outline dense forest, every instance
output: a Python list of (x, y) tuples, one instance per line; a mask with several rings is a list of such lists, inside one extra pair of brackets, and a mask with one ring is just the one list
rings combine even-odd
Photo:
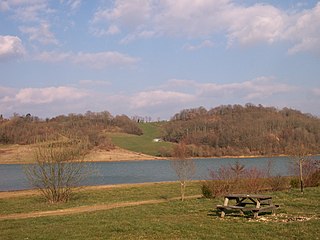
[(131, 134), (141, 135), (142, 131), (139, 127), (137, 123), (125, 115), (113, 116), (108, 112), (102, 112), (98, 113), (90, 112), (83, 114), (75, 114), (63, 115), (52, 118), (43, 120), (29, 114), (22, 116), (16, 114), (9, 119), (0, 118), (0, 143), (5, 144), (31, 144), (37, 141), (56, 139), (60, 137), (84, 137), (88, 138), (89, 144), (93, 147), (98, 147), (106, 149), (109, 149), (113, 147), (112, 143), (105, 133), (113, 131), (119, 132), (123, 132)]
[[(302, 148), (307, 154), (320, 154), (320, 118), (295, 110), (286, 108), (279, 110), (272, 107), (264, 107), (260, 105), (246, 104), (245, 106), (239, 105), (224, 105), (208, 110), (202, 107), (183, 110), (176, 114), (169, 120), (158, 124), (161, 128), (163, 141), (177, 143), (185, 143), (188, 147), (188, 154), (194, 157), (256, 155), (263, 156), (286, 154), (290, 155)], [(141, 124), (149, 124), (136, 117), (129, 118), (125, 115), (112, 116), (108, 111), (96, 113), (90, 111), (84, 114), (72, 114), (43, 119), (28, 114), (23, 116), (15, 114), (7, 120), (0, 115), (0, 144), (31, 144), (37, 141), (54, 139), (62, 137), (87, 137), (91, 147), (95, 147), (108, 150), (114, 147), (106, 132), (121, 132), (138, 135), (142, 135)], [(169, 156), (173, 153), (166, 152), (163, 156)], [(162, 155), (160, 150), (158, 155)]]
[(286, 108), (281, 110), (271, 107), (256, 106), (252, 104), (246, 104), (245, 106), (237, 105), (233, 105), (221, 106), (207, 110), (203, 107), (183, 110), (179, 113), (175, 114), (169, 122), (164, 126), (164, 134), (163, 138), (167, 141), (176, 142), (183, 142), (189, 146), (191, 156), (220, 156), (259, 155), (268, 155), (291, 154), (295, 152), (302, 147), (306, 153), (317, 154), (320, 152), (320, 119), (307, 114), (303, 114), (299, 111)]

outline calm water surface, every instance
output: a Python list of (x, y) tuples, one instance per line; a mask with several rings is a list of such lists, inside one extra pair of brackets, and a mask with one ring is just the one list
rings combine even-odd
[[(177, 180), (177, 177), (168, 160), (154, 160), (152, 161), (138, 161), (134, 162), (130, 161), (120, 162), (104, 162), (90, 163), (94, 171), (82, 185), (105, 185), (110, 184), (133, 183), (172, 181)], [(209, 169), (217, 169), (222, 166), (226, 166), (238, 162), (245, 165), (247, 167), (255, 167), (259, 169), (266, 169), (270, 160), (272, 163), (272, 175), (291, 175), (290, 169), (292, 164), (292, 159), (285, 157), (275, 157), (273, 158), (249, 158), (237, 159), (233, 158), (215, 159), (200, 159), (194, 160), (196, 167), (196, 173), (193, 179), (198, 180), (207, 179), (209, 174)], [(28, 189), (31, 188), (24, 174), (23, 165), (13, 164), (0, 164), (0, 191), (4, 191)], [(320, 155), (315, 158), (320, 159)]]

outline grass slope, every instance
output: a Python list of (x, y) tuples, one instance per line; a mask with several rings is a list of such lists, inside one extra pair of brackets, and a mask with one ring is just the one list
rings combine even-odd
[[(218, 218), (214, 205), (222, 203), (223, 198), (209, 199), (195, 199), (182, 202), (178, 201), (168, 202), (158, 204), (119, 208), (110, 210), (64, 216), (45, 217), (15, 220), (2, 220), (0, 225), (1, 239), (5, 240), (10, 239), (252, 239), (316, 239), (319, 235), (320, 213), (320, 187), (315, 188), (307, 188), (303, 196), (296, 188), (290, 191), (271, 193), (276, 204), (280, 204), (281, 208), (277, 212), (276, 217), (268, 214), (262, 216), (253, 221), (250, 217), (241, 217), (237, 215), (227, 215), (224, 219)], [(71, 201), (70, 205), (94, 204), (98, 202), (121, 201), (125, 202), (146, 199), (162, 198), (173, 195), (178, 196), (179, 183), (164, 183), (153, 185), (128, 187), (82, 192), (81, 195)], [(19, 201), (21, 206), (25, 203), (28, 207), (20, 207), (20, 211), (30, 211), (31, 203), (26, 203), (28, 198), (22, 197), (18, 199), (9, 199), (16, 203), (7, 207), (12, 210)], [(198, 193), (201, 189), (197, 183), (193, 183), (188, 190), (188, 194)], [(0, 199), (6, 202), (0, 208), (5, 208), (9, 200)], [(48, 207), (43, 205), (38, 207), (45, 211)], [(31, 198), (40, 198), (35, 196)]]
[(111, 138), (113, 143), (118, 146), (122, 148), (127, 149), (131, 151), (138, 152), (154, 156), (159, 156), (159, 152), (164, 150), (166, 151), (170, 151), (173, 143), (163, 142), (153, 142), (153, 139), (161, 137), (161, 123), (151, 122), (153, 123), (142, 123), (139, 125), (143, 131), (143, 135), (140, 136), (121, 133), (110, 133), (109, 135)]

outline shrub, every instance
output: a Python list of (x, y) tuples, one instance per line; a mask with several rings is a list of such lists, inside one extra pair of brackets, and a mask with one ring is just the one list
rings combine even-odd
[(290, 180), (290, 184), (291, 188), (299, 188), (300, 186), (300, 182), (299, 178), (295, 177)]
[(320, 185), (320, 169), (319, 169), (315, 171), (308, 176), (305, 180), (305, 186), (308, 187), (316, 187)]
[(288, 179), (285, 177), (281, 176), (277, 175), (279, 176), (272, 177), (268, 179), (269, 186), (270, 186), (272, 191), (279, 191), (284, 190), (288, 188)]
[(240, 164), (238, 162), (233, 165), (225, 166), (220, 167), (218, 170), (210, 170), (209, 175), (211, 179), (203, 183), (202, 188), (202, 192), (205, 197), (207, 196), (212, 197), (219, 196), (231, 193), (244, 193), (242, 192), (251, 193), (256, 193), (264, 190), (267, 186), (265, 179), (265, 174), (263, 171), (256, 168), (245, 168), (245, 166)]
[(206, 198), (213, 198), (214, 196), (212, 190), (211, 186), (210, 188), (210, 182), (208, 181), (204, 181), (206, 182), (203, 182), (201, 187), (202, 193), (202, 195)]

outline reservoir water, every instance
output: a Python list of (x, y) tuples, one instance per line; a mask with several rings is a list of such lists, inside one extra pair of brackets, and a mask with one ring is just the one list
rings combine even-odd
[[(134, 161), (112, 162), (101, 162), (89, 163), (94, 171), (82, 185), (102, 185), (128, 183), (160, 182), (165, 181), (177, 181), (177, 176), (172, 168), (169, 160), (154, 160), (150, 161)], [(238, 162), (248, 168), (255, 167), (262, 170), (267, 168), (270, 161), (272, 166), (272, 175), (280, 175), (284, 176), (292, 174), (290, 170), (292, 165), (292, 159), (285, 157), (274, 157), (272, 158), (226, 158), (198, 159), (194, 160), (196, 168), (196, 173), (193, 178), (195, 180), (201, 180), (208, 179), (210, 169), (216, 170), (220, 167), (234, 164)], [(24, 165), (14, 164), (0, 164), (0, 191), (7, 191), (28, 189), (32, 189), (25, 176), (24, 169)], [(320, 156), (316, 156), (315, 159), (320, 159)]]

